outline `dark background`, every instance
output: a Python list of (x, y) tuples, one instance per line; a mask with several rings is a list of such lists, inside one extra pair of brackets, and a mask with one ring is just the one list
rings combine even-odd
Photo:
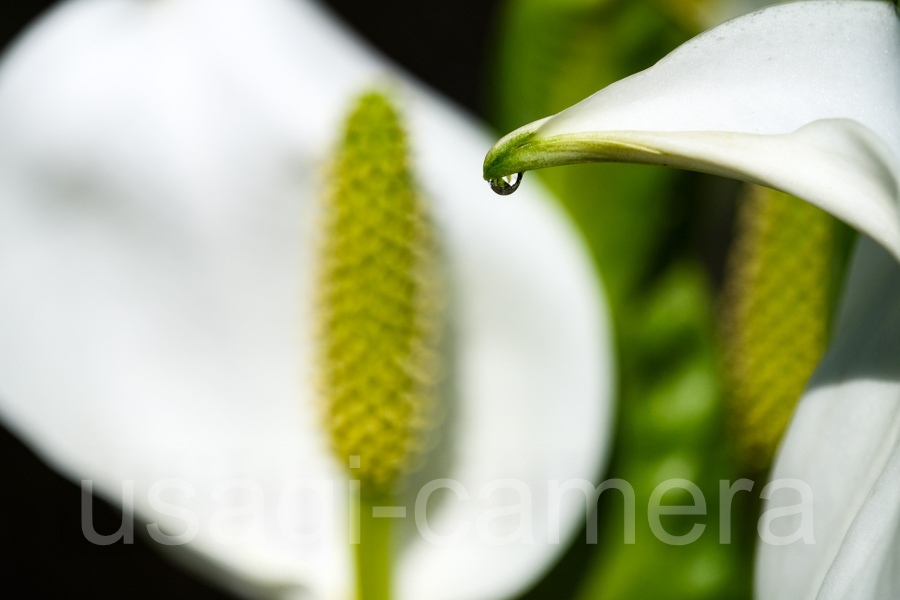
[[(80, 532), (81, 489), (51, 471), (13, 435), (0, 425), (0, 474), (4, 485), (0, 494), (0, 597), (15, 599), (47, 598), (136, 599), (178, 599), (207, 600), (231, 598), (180, 573), (138, 537), (133, 545), (96, 546), (88, 542)], [(486, 74), (481, 69), (490, 44), (489, 31), (494, 22), (497, 0), (455, 0), (451, 2), (431, 2), (419, 0), (331, 0), (325, 3), (386, 55), (425, 82), (475, 113), (479, 112), (481, 82)], [(44, 0), (21, 0), (0, 4), (0, 49), (4, 49), (33, 21), (56, 2)], [(94, 525), (99, 533), (114, 533), (121, 522), (121, 512), (94, 498)]]
[[(490, 44), (489, 31), (495, 22), (498, 0), (455, 0), (451, 2), (431, 2), (420, 0), (316, 0), (321, 4), (329, 6), (341, 19), (359, 32), (382, 52), (422, 80), (476, 113), (480, 103), (480, 83), (484, 74), (481, 69)], [(18, 0), (0, 5), (0, 45), (4, 48), (30, 23), (46, 10), (59, 3), (46, 0)]]

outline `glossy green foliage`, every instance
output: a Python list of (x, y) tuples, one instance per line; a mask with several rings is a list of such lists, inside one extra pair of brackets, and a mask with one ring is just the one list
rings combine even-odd
[[(732, 483), (738, 479), (724, 428), (723, 393), (715, 344), (716, 339), (712, 295), (707, 276), (697, 263), (685, 259), (669, 265), (642, 298), (623, 310), (619, 319), (624, 383), (616, 461), (607, 477), (622, 477), (634, 487), (637, 510), (635, 544), (623, 544), (623, 513), (620, 498), (601, 498), (599, 505), (600, 541), (589, 575), (578, 597), (583, 600), (641, 598), (712, 599), (749, 597), (750, 553), (753, 537), (746, 529), (748, 511), (753, 511), (752, 497), (742, 492), (720, 506), (720, 479)], [(680, 546), (652, 531), (649, 520), (651, 496), (662, 482), (680, 478), (696, 484), (707, 506), (702, 515), (662, 515), (659, 522), (669, 536), (686, 536), (697, 525), (705, 527), (697, 540)], [(662, 496), (662, 505), (692, 506), (696, 502), (688, 491), (675, 488)], [(720, 543), (719, 516), (723, 509), (731, 512), (727, 544)]]

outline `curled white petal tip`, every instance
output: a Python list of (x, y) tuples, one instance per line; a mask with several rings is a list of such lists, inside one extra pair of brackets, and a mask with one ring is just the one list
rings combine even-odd
[[(5, 291), (0, 297), (0, 415), (47, 460), (74, 479), (93, 479), (98, 492), (118, 503), (125, 481), (133, 481), (137, 513), (169, 536), (185, 532), (185, 522), (165, 508), (171, 503), (194, 512), (202, 526), (190, 542), (174, 551), (247, 597), (278, 589), (289, 597), (346, 598), (352, 582), (344, 477), (327, 452), (313, 405), (308, 330), (312, 203), (323, 182), (315, 180), (350, 100), (391, 69), (309, 3), (280, 0), (186, 0), (157, 6), (166, 16), (135, 11), (127, 0), (72, 1), (35, 28), (0, 68), (0, 274)], [(458, 405), (448, 463), (434, 470), (467, 486), (472, 502), (440, 502), (431, 525), (473, 520), (470, 536), (447, 548), (409, 536), (398, 556), (397, 597), (456, 600), (493, 599), (518, 595), (558, 557), (583, 518), (583, 510), (565, 506), (559, 522), (562, 544), (551, 543), (547, 526), (548, 479), (599, 478), (609, 441), (613, 382), (610, 337), (599, 284), (572, 227), (543, 195), (533, 189), (505, 202), (472, 177), (488, 144), (481, 131), (443, 103), (399, 78), (419, 175), (446, 240), (453, 299), (457, 364), (451, 382)], [(482, 544), (475, 525), (480, 510), (504, 495), (478, 498), (487, 482), (500, 478), (520, 480), (531, 492), (533, 543)], [(255, 506), (264, 526), (239, 544), (223, 538), (243, 531), (215, 530), (229, 501)], [(327, 488), (311, 492), (305, 486), (318, 480)]]
[(896, 106), (900, 105), (900, 20), (890, 3), (858, 0), (832, 0), (779, 5), (733, 20), (690, 41), (649, 69), (616, 83), (561, 113), (523, 127), (500, 140), (485, 158), (484, 173), (486, 180), (535, 168), (594, 161), (615, 161), (670, 166), (707, 172), (762, 184), (789, 192), (823, 208), (874, 238), (900, 259), (900, 120)]

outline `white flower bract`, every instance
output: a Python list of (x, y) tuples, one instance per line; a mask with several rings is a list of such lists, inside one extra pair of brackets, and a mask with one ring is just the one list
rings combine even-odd
[[(0, 417), (47, 461), (72, 479), (93, 479), (95, 492), (121, 503), (123, 482), (133, 482), (136, 514), (165, 534), (191, 540), (171, 547), (173, 554), (246, 597), (345, 598), (354, 581), (347, 527), (346, 466), (334, 464), (317, 419), (312, 369), (312, 281), (316, 226), (315, 201), (324, 187), (325, 166), (353, 98), (372, 84), (394, 87), (410, 132), (414, 168), (434, 210), (446, 254), (453, 347), (447, 385), (450, 402), (442, 449), (409, 486), (411, 498), (398, 553), (397, 598), (474, 600), (512, 597), (537, 579), (566, 546), (549, 542), (547, 481), (599, 477), (609, 441), (614, 374), (602, 292), (584, 248), (558, 209), (538, 189), (499, 199), (474, 175), (489, 141), (467, 117), (411, 81), (310, 2), (290, 0), (74, 0), (61, 5), (19, 40), (0, 69)], [(432, 478), (452, 478), (467, 488), (470, 500), (445, 499), (428, 511), (431, 528), (445, 536), (457, 523), (473, 522), (503, 494), (480, 498), (484, 484), (499, 479), (521, 480), (530, 490), (533, 542), (490, 546), (472, 532), (452, 545), (433, 545), (414, 532), (412, 507), (417, 485)], [(563, 540), (570, 540), (584, 516), (583, 507), (563, 506), (560, 524)], [(333, 495), (318, 495), (312, 484), (335, 482)]]

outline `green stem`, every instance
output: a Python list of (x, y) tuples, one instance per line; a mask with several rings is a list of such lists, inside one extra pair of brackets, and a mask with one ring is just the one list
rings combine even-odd
[(363, 493), (359, 497), (359, 543), (355, 544), (357, 572), (357, 600), (390, 600), (392, 556), (390, 542), (390, 529), (391, 519), (384, 517), (373, 517), (373, 507), (378, 506), (392, 506), (390, 498), (383, 496)]

